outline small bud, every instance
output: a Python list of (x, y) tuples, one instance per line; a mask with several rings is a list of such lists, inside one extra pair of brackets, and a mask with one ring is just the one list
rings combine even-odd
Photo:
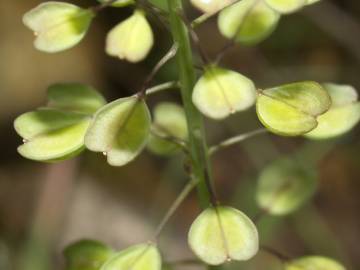
[(154, 43), (152, 30), (145, 16), (144, 12), (140, 10), (136, 10), (132, 16), (124, 21), (120, 23), (116, 26), (108, 33), (106, 43), (106, 51), (109, 55), (117, 57), (121, 59), (125, 59), (130, 62), (138, 62), (142, 60), (147, 56), (151, 49)]

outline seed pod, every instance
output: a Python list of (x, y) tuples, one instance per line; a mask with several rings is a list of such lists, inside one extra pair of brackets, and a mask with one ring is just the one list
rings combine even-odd
[(254, 45), (264, 40), (273, 32), (277, 25), (281, 15), (276, 11), (272, 9), (262, 1), (254, 0), (242, 0), (238, 2), (220, 12), (218, 19), (218, 26), (221, 34), (230, 39), (234, 39), (234, 41), (248, 45)]
[(315, 4), (316, 3), (320, 1), (321, 0), (307, 0), (307, 5)]
[(315, 192), (317, 184), (315, 170), (304, 168), (294, 161), (289, 159), (279, 159), (264, 168), (259, 178), (256, 193), (256, 200), (259, 206), (267, 212), (274, 215), (283, 215), (291, 213), (301, 207)]
[(318, 126), (314, 130), (304, 135), (311, 139), (327, 139), (336, 137), (344, 134), (348, 132), (352, 129), (359, 123), (360, 119), (360, 103), (358, 100), (358, 95), (356, 91), (353, 87), (346, 85), (341, 85), (333, 84), (327, 83), (329, 84), (324, 84), (324, 88), (328, 90), (332, 100), (332, 105), (329, 111), (318, 117)]
[(195, 85), (192, 97), (192, 100), (195, 106), (206, 116), (215, 119), (222, 119), (227, 117), (231, 114), (240, 111), (246, 110), (254, 104), (256, 96), (255, 86), (251, 80), (239, 73), (215, 66), (210, 66), (205, 69), (205, 72)]
[(156, 154), (162, 155), (166, 155), (174, 153), (179, 148), (176, 144), (164, 139), (164, 137), (170, 137), (176, 140), (177, 139), (181, 141), (186, 141), (188, 137), (188, 132), (184, 109), (182, 107), (174, 103), (164, 102), (157, 105), (154, 110), (154, 118), (152, 126), (152, 133), (149, 138), (148, 145), (149, 150)]
[(161, 256), (159, 251), (157, 247), (153, 244), (140, 244), (128, 248), (120, 252), (114, 256), (104, 264), (101, 268), (101, 270), (145, 270), (143, 269), (150, 270), (161, 270)]
[(306, 5), (308, 0), (265, 0), (266, 3), (272, 8), (280, 13), (285, 14), (293, 13), (293, 12), (297, 11)]
[(281, 86), (264, 90), (259, 92), (256, 106), (257, 110), (257, 114), (260, 120), (268, 129), (274, 133), (285, 136), (295, 136), (304, 134), (314, 129), (317, 125), (317, 117), (325, 112), (330, 108), (331, 100), (326, 90), (320, 85), (314, 82), (307, 81), (309, 82), (299, 82)]
[(108, 33), (106, 43), (106, 51), (109, 55), (124, 59), (130, 62), (138, 62), (142, 60), (147, 56), (150, 51), (152, 47), (154, 42), (153, 33), (151, 28), (145, 16), (144, 12), (140, 10), (136, 10), (132, 16), (124, 21), (120, 23), (116, 26)]
[(64, 254), (66, 261), (66, 270), (99, 270), (104, 263), (114, 255), (114, 251), (102, 243), (97, 241), (91, 240), (81, 240), (69, 246), (64, 250)]
[(67, 3), (51, 1), (43, 3), (26, 13), (23, 17), (23, 23), (35, 33), (36, 37), (34, 44), (37, 49), (44, 52), (53, 53), (65, 50), (78, 44), (84, 37), (94, 16), (92, 11), (78, 7)]
[(285, 269), (286, 270), (346, 270), (344, 266), (341, 265), (341, 264), (334, 260), (329, 258), (318, 256), (308, 256), (306, 257), (300, 258), (292, 261), (286, 264)]
[(215, 13), (225, 7), (235, 2), (237, 0), (191, 0), (191, 3), (197, 8), (201, 11), (205, 13)]
[(191, 226), (188, 236), (188, 243), (195, 254), (204, 262), (211, 265), (218, 265), (230, 260), (247, 260), (253, 257), (258, 251), (259, 242), (257, 229), (251, 220), (244, 214), (238, 210), (230, 207), (219, 206), (214, 208), (209, 208), (203, 211), (196, 219)]
[(26, 113), (20, 116), (15, 120), (14, 125), (16, 131), (24, 140), (24, 144), (18, 147), (18, 151), (23, 157), (34, 160), (41, 161), (53, 161), (66, 159), (82, 151), (84, 147), (84, 137), (90, 122), (90, 117), (81, 113), (69, 112), (45, 108), (32, 112)]
[(126, 164), (138, 156), (145, 146), (150, 132), (151, 117), (148, 108), (144, 101), (135, 96), (127, 98), (122, 98), (112, 102), (101, 108), (95, 115), (85, 137), (85, 145), (89, 150), (103, 153), (107, 156), (107, 160), (110, 165), (117, 166), (121, 166)]

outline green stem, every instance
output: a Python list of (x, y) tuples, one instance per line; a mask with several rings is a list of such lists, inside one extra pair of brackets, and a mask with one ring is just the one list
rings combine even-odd
[(169, 9), (170, 22), (170, 26), (174, 41), (179, 46), (176, 58), (181, 88), (181, 93), (188, 125), (189, 135), (189, 148), (192, 164), (193, 176), (197, 179), (198, 183), (197, 187), (200, 204), (202, 208), (206, 208), (211, 204), (216, 205), (217, 201), (211, 185), (211, 174), (206, 138), (202, 116), (192, 103), (192, 93), (196, 78), (191, 47), (190, 44), (189, 34), (185, 25), (179, 15), (182, 13), (182, 0), (167, 0)]

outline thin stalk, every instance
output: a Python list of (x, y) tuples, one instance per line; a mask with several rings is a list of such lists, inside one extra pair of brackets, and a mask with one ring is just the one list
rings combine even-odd
[(189, 135), (189, 144), (190, 158), (192, 162), (192, 173), (198, 182), (197, 189), (198, 190), (199, 202), (202, 208), (207, 208), (210, 204), (217, 205), (217, 199), (212, 187), (211, 172), (205, 133), (203, 119), (200, 113), (195, 107), (192, 102), (192, 93), (196, 78), (193, 60), (192, 50), (190, 44), (189, 34), (186, 27), (179, 14), (183, 14), (182, 1), (180, 0), (167, 0), (169, 9), (170, 26), (174, 41), (179, 46), (176, 58), (181, 86), (181, 93), (188, 125)]
[(175, 212), (197, 184), (197, 180), (191, 179), (186, 185), (180, 193), (169, 209), (160, 223), (157, 228), (154, 235), (154, 239), (157, 239), (165, 226), (169, 220), (173, 215)]
[(178, 81), (169, 81), (171, 82), (166, 82), (155, 86), (147, 89), (146, 92), (147, 95), (150, 95), (155, 94), (162, 91), (171, 89), (175, 89), (179, 87), (180, 85)]
[(267, 129), (258, 129), (253, 131), (235, 136), (228, 139), (222, 142), (217, 145), (210, 147), (209, 151), (209, 155), (211, 155), (222, 149), (233, 145), (241, 142), (249, 138), (253, 137), (257, 135), (266, 133), (267, 131)]

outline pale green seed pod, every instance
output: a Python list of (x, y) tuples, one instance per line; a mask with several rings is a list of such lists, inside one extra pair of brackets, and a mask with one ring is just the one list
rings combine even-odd
[(236, 3), (220, 12), (218, 19), (218, 26), (220, 31), (226, 38), (233, 39), (237, 42), (249, 45), (254, 45), (264, 40), (275, 30), (280, 18), (280, 14), (276, 11), (272, 9), (262, 1), (254, 0), (243, 0)]
[(154, 40), (152, 29), (147, 20), (144, 12), (140, 10), (136, 10), (133, 15), (124, 21), (120, 23), (116, 26), (108, 33), (106, 41), (106, 52), (111, 56), (117, 57), (121, 59), (124, 59), (130, 62), (138, 62), (144, 59), (148, 54), (153, 46)]
[(253, 223), (245, 214), (238, 210), (230, 207), (220, 206), (213, 208), (209, 208), (203, 211), (196, 219), (191, 226), (188, 236), (188, 243), (195, 254), (204, 262), (211, 265), (219, 265), (230, 260), (237, 260), (241, 261), (250, 259), (258, 252), (259, 242), (257, 229)]
[(93, 88), (89, 86), (77, 83), (60, 83), (50, 86), (48, 89), (48, 102), (47, 106), (53, 108), (88, 114), (93, 114), (100, 108), (106, 104), (106, 100), (104, 99), (102, 95)]
[(23, 17), (23, 23), (29, 28), (34, 31), (36, 38), (34, 44), (37, 49), (44, 52), (53, 53), (65, 50), (74, 46), (80, 42), (85, 35), (94, 16), (93, 12), (91, 10), (83, 9), (71, 4), (60, 2), (49, 1), (41, 4), (28, 12)]
[(323, 114), (330, 108), (331, 102), (330, 96), (322, 86), (315, 82), (308, 81), (306, 82), (299, 82), (268, 89), (259, 92), (256, 105), (258, 118), (264, 126), (274, 133), (285, 136), (297, 136), (307, 133), (312, 130), (318, 125), (317, 118), (319, 115)]
[(80, 152), (84, 147), (84, 137), (90, 122), (90, 117), (87, 115), (79, 113), (62, 111), (53, 109), (45, 109), (47, 108), (27, 113), (20, 116), (15, 120), (14, 125), (16, 131), (24, 139), (24, 144), (18, 147), (18, 151), (23, 157), (34, 160), (41, 161), (55, 161), (64, 159), (72, 156)]
[(299, 10), (306, 5), (308, 0), (265, 0), (265, 1), (270, 7), (279, 12), (283, 14), (287, 14), (295, 12)]
[(316, 3), (320, 1), (321, 0), (307, 0), (307, 5), (311, 5)]
[(279, 159), (265, 167), (259, 176), (256, 194), (256, 200), (259, 206), (268, 213), (274, 215), (285, 215), (297, 210), (307, 201), (309, 200), (316, 190), (317, 184), (316, 173), (314, 169), (306, 168), (301, 167), (296, 161), (288, 159)]
[(104, 263), (112, 257), (115, 253), (112, 249), (100, 242), (92, 240), (81, 240), (81, 241), (74, 243), (66, 248), (64, 251), (64, 255), (66, 260), (66, 270), (99, 270)]
[(285, 269), (286, 270), (346, 270), (346, 268), (338, 262), (330, 258), (319, 256), (307, 256), (292, 261), (286, 264)]
[(191, 0), (192, 5), (199, 9), (201, 12), (212, 14), (210, 13), (215, 13), (225, 7), (235, 2), (237, 0)]
[(85, 137), (85, 144), (88, 149), (95, 152), (100, 152), (107, 156), (107, 160), (110, 165), (117, 166), (125, 165), (137, 157), (146, 145), (150, 131), (151, 117), (148, 108), (144, 101), (135, 96), (131, 97), (123, 98), (114, 101), (101, 108), (95, 115)]
[[(134, 4), (135, 4), (135, 0), (119, 0), (115, 1), (115, 2), (111, 4), (111, 6), (116, 7), (123, 7), (128, 6)], [(97, 0), (101, 3), (106, 3), (112, 0)]]
[(328, 90), (332, 100), (332, 105), (329, 111), (322, 115), (318, 117), (318, 126), (314, 130), (304, 135), (311, 139), (327, 139), (336, 137), (344, 134), (350, 131), (359, 123), (360, 119), (360, 103), (358, 100), (358, 95), (356, 91), (352, 86), (332, 84), (328, 83), (329, 84), (324, 84), (324, 88)]
[(161, 256), (159, 251), (157, 247), (153, 244), (149, 243), (150, 244), (141, 244), (130, 247), (118, 253), (105, 263), (101, 268), (101, 270), (161, 270)]
[(218, 119), (223, 119), (234, 113), (248, 109), (254, 104), (256, 97), (256, 90), (254, 84), (251, 80), (239, 73), (215, 66), (210, 66), (205, 69), (205, 72), (195, 85), (192, 97), (192, 101), (199, 111), (209, 118)]
[(176, 152), (179, 148), (176, 144), (168, 141), (163, 137), (170, 137), (182, 141), (186, 141), (188, 137), (188, 132), (186, 119), (184, 109), (180, 106), (174, 103), (168, 102), (162, 102), (155, 107), (153, 115), (152, 134), (149, 139), (148, 144), (148, 149), (152, 152), (156, 154), (163, 155), (167, 155)]

